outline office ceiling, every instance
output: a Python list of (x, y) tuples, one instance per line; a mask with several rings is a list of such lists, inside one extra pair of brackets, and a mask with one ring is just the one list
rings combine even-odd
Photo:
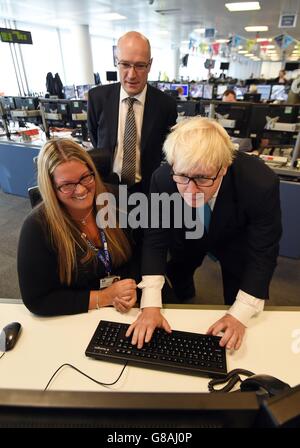
[[(174, 47), (179, 46), (182, 41), (189, 39), (195, 28), (215, 28), (217, 32), (217, 38), (225, 38), (232, 34), (236, 34), (251, 39), (256, 37), (256, 33), (249, 33), (244, 30), (245, 25), (269, 25), (269, 32), (260, 32), (260, 37), (273, 37), (282, 33), (286, 33), (300, 41), (300, 16), (296, 28), (278, 28), (279, 17), (281, 12), (290, 13), (298, 12), (300, 7), (300, 0), (260, 0), (261, 10), (257, 11), (240, 12), (232, 13), (225, 8), (226, 1), (220, 0), (25, 0), (0, 0), (0, 18), (13, 19), (25, 22), (31, 22), (65, 28), (72, 24), (88, 24), (92, 34), (117, 38), (125, 32), (132, 29), (139, 30), (149, 37), (152, 42), (161, 41)], [(104, 14), (113, 12), (126, 17), (126, 19), (110, 21), (106, 20)], [(231, 3), (234, 0), (226, 0)]]

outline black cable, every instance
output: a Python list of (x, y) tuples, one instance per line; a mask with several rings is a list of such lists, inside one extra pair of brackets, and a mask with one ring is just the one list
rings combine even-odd
[(106, 386), (111, 386), (117, 383), (121, 377), (128, 363), (128, 361), (127, 360), (121, 371), (117, 379), (111, 383), (106, 383), (100, 382), (94, 379), (80, 370), (74, 366), (68, 363), (66, 363), (60, 366), (54, 373), (48, 382), (44, 390), (45, 392), (49, 386), (51, 382), (55, 376), (59, 371), (61, 369), (66, 366), (68, 366), (89, 379), (99, 385)]
[(0, 355), (0, 359), (4, 356), (6, 352), (3, 352), (1, 356)]
[[(243, 369), (234, 369), (228, 373), (226, 377), (218, 379), (213, 379), (208, 383), (208, 387), (209, 391), (214, 393), (223, 392), (229, 392), (233, 388), (235, 384), (242, 381), (239, 375), (248, 376), (246, 377), (252, 376), (255, 374), (254, 373), (250, 371)], [(221, 384), (225, 384), (226, 385), (219, 389), (215, 389), (214, 385), (219, 385)]]

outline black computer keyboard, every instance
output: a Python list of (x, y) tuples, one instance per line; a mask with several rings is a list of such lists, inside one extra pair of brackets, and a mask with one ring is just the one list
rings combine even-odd
[(215, 377), (222, 377), (227, 374), (226, 359), (226, 352), (225, 348), (219, 346), (220, 337), (208, 335), (174, 330), (169, 334), (161, 329), (156, 329), (150, 342), (144, 344), (143, 348), (139, 349), (134, 345), (131, 344), (131, 338), (126, 338), (125, 334), (129, 326), (128, 324), (114, 322), (101, 320), (85, 352), (86, 356), (108, 361), (127, 361), (135, 365), (140, 364), (141, 367), (150, 367), (165, 370), (173, 370), (181, 373), (194, 374), (202, 376)]

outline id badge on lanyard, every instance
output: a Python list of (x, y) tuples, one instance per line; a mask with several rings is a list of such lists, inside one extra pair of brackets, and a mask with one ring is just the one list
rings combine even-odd
[(97, 255), (100, 260), (103, 264), (104, 265), (107, 276), (101, 279), (100, 280), (99, 289), (103, 289), (108, 287), (109, 286), (110, 286), (115, 282), (120, 280), (120, 276), (110, 274), (112, 266), (107, 243), (104, 231), (100, 228), (100, 235), (103, 246), (103, 254), (101, 250), (97, 251)]
[(99, 285), (99, 289), (103, 289), (108, 287), (113, 283), (120, 280), (121, 277), (116, 275), (111, 275), (112, 264), (108, 249), (108, 247), (104, 231), (100, 228), (100, 235), (103, 247), (103, 249), (98, 249), (89, 241), (83, 232), (82, 236), (87, 242), (90, 248), (95, 251), (98, 258), (104, 266), (106, 274), (106, 277), (100, 279)]

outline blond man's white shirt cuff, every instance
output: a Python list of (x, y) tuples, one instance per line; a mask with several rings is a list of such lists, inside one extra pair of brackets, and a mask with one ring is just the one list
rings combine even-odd
[(165, 280), (164, 276), (160, 275), (146, 275), (142, 277), (142, 281), (137, 285), (142, 291), (141, 304), (141, 308), (151, 307), (155, 307), (162, 308), (162, 296), (161, 291), (163, 287)]
[(263, 311), (265, 302), (265, 300), (257, 298), (241, 290), (239, 290), (235, 301), (226, 314), (230, 314), (238, 320), (247, 327), (250, 320), (253, 316), (256, 316)]

